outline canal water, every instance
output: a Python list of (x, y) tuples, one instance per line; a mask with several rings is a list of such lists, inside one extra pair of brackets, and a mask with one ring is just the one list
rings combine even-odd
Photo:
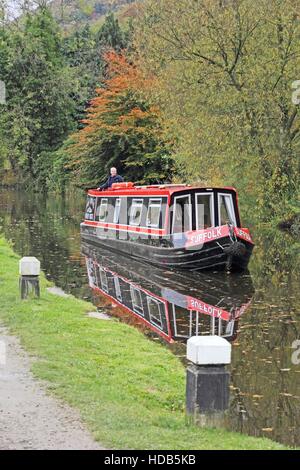
[(185, 342), (187, 337), (197, 334), (218, 334), (227, 338), (232, 344), (232, 353), (229, 420), (228, 427), (233, 430), (257, 436), (266, 436), (277, 441), (294, 446), (300, 446), (300, 241), (286, 233), (268, 228), (251, 228), (256, 245), (249, 267), (249, 273), (235, 275), (222, 273), (195, 274), (160, 270), (140, 262), (81, 243), (80, 239), (79, 226), (85, 206), (85, 195), (79, 192), (65, 198), (19, 192), (0, 190), (0, 231), (13, 245), (15, 250), (20, 256), (33, 255), (39, 258), (46, 276), (65, 291), (78, 297), (91, 300), (99, 312), (106, 312), (141, 329), (149, 339), (162, 342), (183, 360), (185, 356)]

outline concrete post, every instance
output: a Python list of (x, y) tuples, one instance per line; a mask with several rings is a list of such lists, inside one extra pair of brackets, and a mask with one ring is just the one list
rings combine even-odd
[(187, 358), (190, 363), (187, 367), (186, 394), (186, 412), (191, 422), (202, 427), (222, 427), (225, 425), (226, 413), (229, 403), (229, 385), (230, 373), (225, 369), (225, 365), (231, 363), (231, 344), (225, 339), (218, 336), (196, 336), (190, 338), (187, 343)]
[(32, 295), (39, 298), (40, 296), (40, 287), (39, 283), (40, 267), (40, 262), (37, 258), (33, 257), (23, 257), (19, 262), (19, 272), (20, 276), (19, 280), (19, 284), (21, 296), (21, 299), (25, 299)]

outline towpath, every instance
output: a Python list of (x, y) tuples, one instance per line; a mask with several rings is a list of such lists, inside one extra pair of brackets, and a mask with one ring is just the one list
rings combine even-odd
[(94, 440), (82, 423), (77, 412), (65, 404), (47, 394), (45, 386), (34, 378), (30, 371), (31, 360), (21, 347), (17, 338), (8, 334), (7, 330), (0, 326), (0, 449), (66, 449), (95, 450), (103, 448)]

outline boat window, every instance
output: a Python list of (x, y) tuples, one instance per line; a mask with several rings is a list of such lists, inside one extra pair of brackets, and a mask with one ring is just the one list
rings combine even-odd
[(137, 226), (140, 225), (142, 214), (143, 203), (143, 199), (133, 199), (131, 207), (129, 224)]
[(173, 233), (182, 233), (188, 231), (192, 229), (191, 218), (191, 204), (190, 195), (185, 196), (180, 196), (175, 198), (175, 207), (173, 213)]
[(120, 285), (119, 278), (116, 276), (114, 276), (114, 282), (116, 295), (116, 299), (121, 302), (122, 302), (122, 297)]
[(108, 199), (103, 197), (97, 207), (96, 214), (96, 220), (103, 221), (104, 221), (107, 219), (108, 213)]
[(196, 194), (196, 225), (198, 230), (212, 227), (214, 218), (213, 215), (213, 195), (205, 193), (206, 194)]
[(141, 292), (139, 289), (134, 287), (135, 286), (130, 286), (131, 296), (133, 310), (140, 315), (144, 316), (142, 299)]
[(218, 195), (219, 215), (219, 225), (225, 225), (229, 222), (234, 225), (236, 225), (236, 221), (234, 209), (233, 205), (232, 196), (229, 194), (220, 194)]
[(107, 274), (105, 270), (100, 268), (99, 270), (100, 274), (101, 286), (103, 291), (108, 292), (108, 283)]
[(226, 338), (227, 337), (232, 337), (234, 334), (234, 328), (235, 320), (231, 320), (227, 322), (225, 322), (221, 319), (219, 319), (219, 326), (218, 335)]
[(85, 219), (88, 220), (94, 220), (95, 203), (96, 199), (95, 197), (88, 197), (85, 212)]
[(162, 321), (162, 315), (161, 308), (164, 306), (158, 301), (148, 296), (147, 295), (148, 313), (149, 311), (150, 321), (151, 323), (161, 329), (162, 329), (163, 326)]
[(113, 223), (118, 224), (119, 222), (120, 217), (121, 199), (119, 198), (117, 198), (115, 202), (115, 206), (113, 219)]
[(86, 262), (88, 275), (89, 281), (90, 286), (96, 286), (96, 282), (97, 282), (96, 278), (95, 265), (92, 259), (88, 258), (86, 258)]
[(173, 321), (174, 327), (174, 333), (175, 337), (189, 338), (190, 336), (190, 322), (191, 312), (185, 308), (179, 306), (174, 304), (172, 304)]
[(158, 227), (159, 225), (160, 216), (161, 210), (161, 203), (162, 205), (161, 199), (150, 199), (150, 200), (147, 213), (147, 226), (154, 227)]

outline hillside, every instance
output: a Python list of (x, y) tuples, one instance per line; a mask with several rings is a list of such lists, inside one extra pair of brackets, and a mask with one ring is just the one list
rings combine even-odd
[(115, 12), (121, 20), (130, 17), (135, 16), (135, 0), (52, 0), (51, 8), (55, 17), (65, 31), (66, 30), (77, 28), (88, 23), (93, 28), (98, 28), (102, 23), (106, 15), (111, 12)]

